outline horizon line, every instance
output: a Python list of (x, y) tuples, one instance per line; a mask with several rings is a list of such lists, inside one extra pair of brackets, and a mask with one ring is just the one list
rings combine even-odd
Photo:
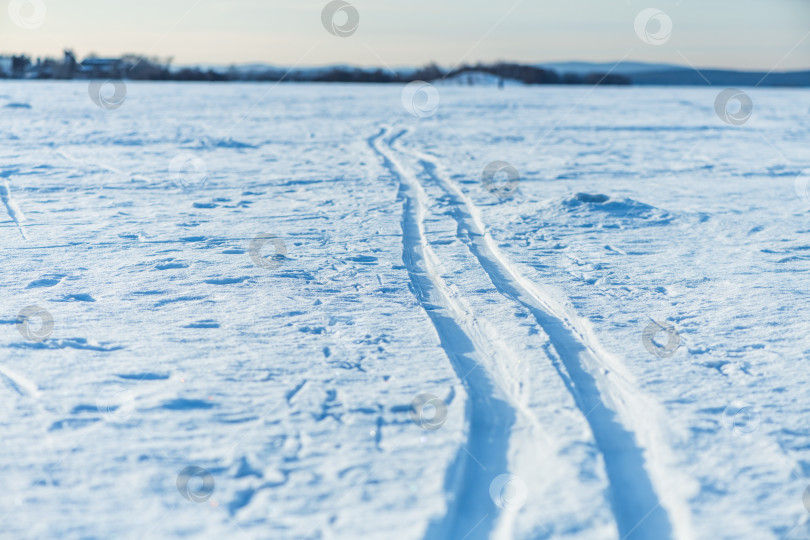
[[(361, 70), (398, 70), (417, 69), (434, 65), (441, 68), (452, 67), (433, 60), (425, 61), (415, 64), (391, 66), (385, 65), (365, 65), (349, 62), (338, 62), (295, 66), (264, 60), (229, 62), (192, 62), (174, 63), (174, 56), (155, 55), (126, 52), (115, 55), (106, 55), (93, 52), (83, 55), (83, 59), (98, 58), (118, 58), (133, 56), (142, 59), (156, 59), (168, 62), (170, 66), (184, 68), (204, 67), (209, 68), (222, 68), (252, 66), (259, 66), (297, 70), (345, 67)], [(745, 73), (793, 73), (810, 71), (810, 66), (783, 70), (776, 70), (764, 68), (712, 66), (693, 66), (668, 62), (653, 62), (642, 60), (624, 60), (608, 61), (575, 59), (571, 60), (527, 61), (499, 59), (489, 61), (481, 60), (465, 63), (466, 66), (484, 65), (502, 63), (556, 69), (555, 65), (578, 64), (620, 67), (624, 64), (634, 64), (653, 67), (658, 66), (674, 69), (705, 71), (729, 71)], [(56, 55), (36, 55), (26, 52), (10, 52), (0, 51), (0, 58), (18, 56), (23, 56), (37, 60), (60, 59)], [(73, 52), (74, 48), (65, 48), (62, 53), (69, 51)]]

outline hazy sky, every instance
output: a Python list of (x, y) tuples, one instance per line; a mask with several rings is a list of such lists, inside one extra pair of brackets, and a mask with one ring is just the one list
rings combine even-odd
[[(349, 0), (360, 14), (359, 29), (350, 37), (340, 38), (326, 32), (320, 17), (327, 0), (11, 0), (12, 6), (21, 3), (24, 16), (34, 14), (33, 1), (45, 6), (43, 23), (35, 29), (23, 29), (14, 23), (6, 6), (10, 0), (0, 0), (0, 52), (60, 56), (63, 48), (72, 47), (80, 57), (91, 52), (111, 56), (129, 52), (174, 57), (175, 64), (264, 62), (285, 65), (319, 65), (335, 63), (388, 66), (422, 65), (432, 60), (447, 66), (463, 61), (513, 60), (523, 62), (566, 60), (612, 61), (622, 58), (713, 67), (780, 69), (810, 68), (810, 0), (487, 0)], [(652, 7), (662, 10), (672, 19), (672, 37), (662, 46), (642, 43), (634, 29), (634, 19), (642, 9)]]

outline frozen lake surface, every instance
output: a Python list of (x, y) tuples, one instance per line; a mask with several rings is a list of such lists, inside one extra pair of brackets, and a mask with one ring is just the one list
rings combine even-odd
[(748, 89), (754, 112), (742, 126), (723, 122), (714, 109), (719, 89), (437, 86), (437, 94), (404, 96), (400, 86), (127, 83), (123, 105), (105, 110), (89, 98), (87, 83), (4, 82), (0, 84), (0, 269), (4, 292), (0, 304), (0, 534), (3, 538), (546, 539), (798, 539), (810, 536), (803, 494), (810, 483), (810, 92)]

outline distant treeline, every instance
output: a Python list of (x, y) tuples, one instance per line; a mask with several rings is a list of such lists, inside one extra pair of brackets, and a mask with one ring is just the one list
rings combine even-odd
[[(502, 79), (516, 80), (526, 84), (611, 84), (627, 85), (633, 82), (627, 77), (616, 75), (592, 74), (584, 76), (572, 74), (559, 75), (556, 71), (531, 66), (509, 63), (465, 65), (451, 70), (445, 70), (434, 63), (414, 71), (404, 72), (385, 71), (381, 69), (372, 70), (357, 68), (336, 67), (320, 70), (283, 72), (278, 70), (253, 71), (238, 71), (232, 70), (220, 75), (225, 78), (215, 80), (297, 81), (306, 82), (375, 83), (405, 83), (419, 80), (428, 82), (455, 77), (467, 73), (486, 73)], [(206, 76), (208, 73), (185, 73), (185, 76)]]
[[(451, 78), (468, 73), (486, 73), (502, 79), (515, 80), (527, 84), (599, 84), (628, 85), (633, 82), (627, 77), (617, 75), (591, 74), (583, 76), (572, 74), (561, 75), (555, 71), (532, 66), (508, 63), (465, 65), (452, 70), (445, 70), (433, 64), (409, 73), (398, 73), (379, 70), (369, 71), (357, 69), (336, 68), (299, 78), (301, 74), (294, 74), (292, 80), (305, 80), (314, 82), (391, 83), (400, 83), (418, 80), (431, 81)], [(277, 77), (265, 80), (281, 80), (284, 74), (275, 74)]]
[(0, 78), (25, 79), (115, 79), (157, 81), (205, 81), (216, 82), (239, 81), (354, 83), (406, 83), (419, 80), (428, 82), (457, 78), (460, 84), (474, 84), (483, 73), (504, 85), (506, 81), (516, 81), (531, 85), (555, 84), (576, 85), (624, 85), (810, 87), (810, 71), (778, 72), (751, 72), (728, 70), (703, 70), (675, 67), (652, 68), (648, 71), (634, 72), (630, 75), (610, 73), (560, 73), (552, 69), (528, 65), (503, 62), (487, 64), (464, 65), (448, 70), (433, 64), (417, 69), (388, 70), (338, 66), (319, 68), (303, 68), (287, 69), (263, 65), (214, 68), (190, 67), (172, 68), (172, 60), (128, 54), (117, 58), (101, 58), (91, 55), (79, 62), (71, 50), (65, 50), (63, 59), (41, 58), (34, 60), (24, 55), (0, 56)]
[(419, 69), (397, 71), (348, 67), (306, 68), (288, 70), (262, 66), (255, 67), (203, 68), (188, 67), (172, 68), (170, 59), (149, 58), (131, 54), (116, 58), (99, 58), (92, 55), (79, 63), (71, 50), (66, 50), (61, 61), (49, 58), (33, 60), (24, 55), (0, 57), (0, 78), (29, 79), (55, 79), (59, 80), (104, 78), (115, 79), (163, 81), (204, 81), (221, 82), (234, 81), (378, 83), (405, 83), (418, 80), (431, 81), (450, 78), (467, 73), (486, 73), (502, 79), (516, 80), (526, 84), (599, 84), (627, 85), (633, 82), (627, 77), (616, 75), (592, 74), (583, 76), (572, 74), (560, 74), (555, 71), (532, 66), (501, 62), (492, 64), (463, 65), (448, 71), (432, 63)]

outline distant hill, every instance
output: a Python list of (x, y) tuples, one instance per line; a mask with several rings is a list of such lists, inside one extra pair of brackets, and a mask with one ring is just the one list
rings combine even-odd
[(692, 69), (687, 67), (674, 64), (652, 63), (625, 61), (617, 63), (613, 62), (597, 63), (577, 61), (569, 62), (555, 62), (536, 64), (536, 68), (551, 69), (562, 74), (566, 73), (570, 73), (578, 75), (586, 75), (594, 73), (609, 73), (620, 75), (630, 75), (642, 72), (652, 72), (685, 70)]
[(691, 67), (673, 64), (662, 64), (638, 62), (601, 63), (579, 62), (551, 62), (536, 65), (543, 69), (551, 69), (563, 75), (571, 73), (580, 76), (609, 73), (628, 77), (634, 85), (693, 86), (723, 86), (810, 87), (810, 71), (778, 72), (770, 73), (758, 71), (748, 71), (700, 68), (699, 72)]
[(697, 71), (696, 70), (680, 70), (660, 71), (637, 73), (630, 76), (634, 85), (657, 85), (678, 86), (682, 85), (705, 86), (719, 86), (810, 87), (810, 71), (786, 72), (769, 73), (765, 72), (750, 72), (710, 69)]

